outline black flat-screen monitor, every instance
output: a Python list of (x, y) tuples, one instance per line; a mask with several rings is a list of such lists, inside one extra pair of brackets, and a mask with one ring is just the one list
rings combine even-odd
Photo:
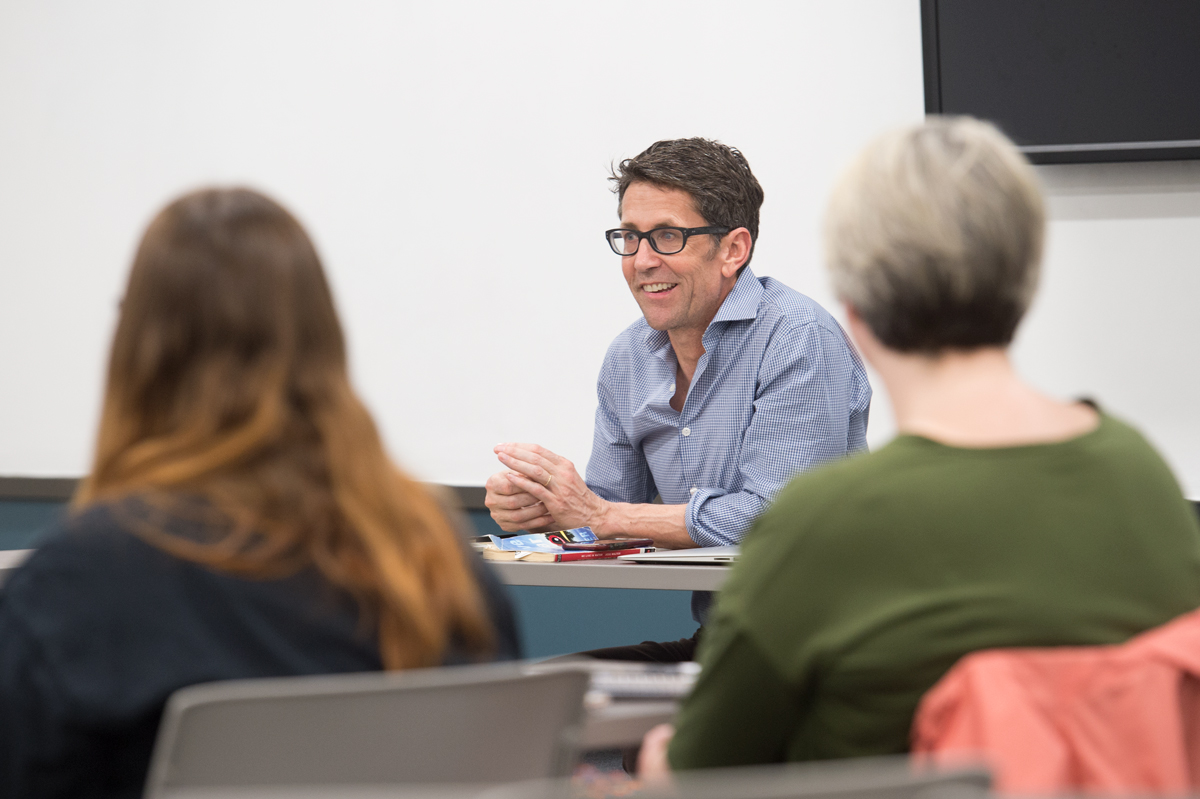
[(926, 112), (933, 114), (967, 114), (995, 122), (1036, 163), (1200, 159), (1200, 0), (921, 0)]

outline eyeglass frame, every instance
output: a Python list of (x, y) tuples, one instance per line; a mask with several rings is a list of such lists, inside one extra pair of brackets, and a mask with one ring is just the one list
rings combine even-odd
[[(636, 255), (643, 240), (649, 240), (651, 248), (660, 255), (673, 255), (683, 251), (686, 247), (689, 237), (693, 235), (706, 235), (710, 234), (724, 236), (736, 228), (721, 226), (710, 226), (690, 228), (685, 228), (673, 226), (661, 226), (645, 232), (627, 228), (616, 228), (605, 231), (606, 239), (614, 253), (622, 257), (631, 257)], [(660, 230), (672, 230), (679, 231), (683, 237), (680, 249), (669, 253), (662, 252), (655, 243), (651, 235)], [(638, 238), (638, 247), (631, 253), (622, 253), (617, 251), (611, 237), (615, 233), (621, 231), (635, 234)]]

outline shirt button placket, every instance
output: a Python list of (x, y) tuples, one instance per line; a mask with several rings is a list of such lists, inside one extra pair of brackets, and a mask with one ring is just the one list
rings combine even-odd
[[(687, 425), (680, 430), (681, 436), (685, 438), (690, 437), (692, 431)], [(698, 489), (694, 486), (692, 486), (689, 491), (689, 495), (694, 495)], [(680, 453), (681, 457), (685, 456), (685, 448), (681, 446)], [(685, 474), (683, 478), (687, 479)]]

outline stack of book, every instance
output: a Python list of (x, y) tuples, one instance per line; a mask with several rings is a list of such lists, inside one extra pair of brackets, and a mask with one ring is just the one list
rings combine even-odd
[(486, 560), (533, 562), (566, 562), (616, 558), (625, 555), (633, 555), (654, 551), (653, 540), (645, 538), (635, 538), (600, 540), (590, 528), (583, 527), (562, 531), (540, 534), (528, 534), (505, 537), (489, 536), (477, 539), (474, 546)]
[(496, 561), (545, 562), (566, 562), (616, 558), (622, 555), (644, 553), (655, 549), (651, 546), (630, 547), (617, 549), (595, 550), (565, 550), (561, 552), (549, 552), (502, 550), (489, 542), (477, 547), (484, 559)]

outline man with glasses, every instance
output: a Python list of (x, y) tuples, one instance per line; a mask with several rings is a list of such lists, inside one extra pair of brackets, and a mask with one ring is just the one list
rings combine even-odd
[[(599, 537), (652, 537), (658, 547), (675, 548), (737, 544), (792, 474), (864, 448), (871, 390), (862, 364), (837, 322), (820, 305), (771, 278), (758, 278), (747, 268), (756, 242), (763, 192), (741, 152), (714, 141), (695, 138), (657, 142), (637, 157), (623, 161), (613, 175), (621, 225), (605, 234), (643, 316), (619, 335), (609, 349), (600, 372), (593, 452), (585, 481), (568, 460), (535, 444), (505, 443), (494, 449), (505, 470), (488, 478), (486, 504), (503, 530), (558, 530), (589, 525)], [(590, 653), (608, 657), (670, 661), (691, 660), (696, 638), (668, 644), (652, 643)], [(693, 595), (693, 615), (703, 624), (712, 595)]]

